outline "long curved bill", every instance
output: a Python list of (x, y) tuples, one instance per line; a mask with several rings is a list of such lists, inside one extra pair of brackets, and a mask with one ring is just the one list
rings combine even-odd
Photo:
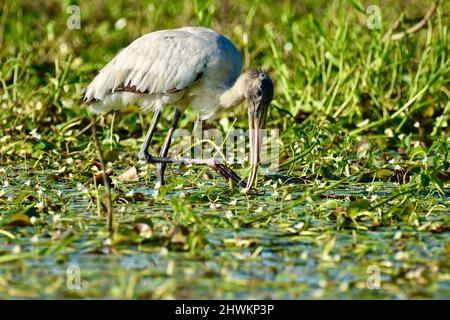
[(249, 119), (250, 125), (250, 134), (249, 132), (250, 148), (249, 160), (250, 166), (250, 173), (247, 181), (246, 188), (242, 191), (246, 192), (254, 186), (257, 176), (260, 159), (260, 153), (262, 142), (262, 133), (264, 126), (265, 119), (265, 115), (261, 115), (258, 117), (256, 113)]

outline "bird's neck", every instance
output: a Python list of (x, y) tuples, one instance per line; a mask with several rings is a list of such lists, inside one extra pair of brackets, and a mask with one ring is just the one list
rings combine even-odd
[(228, 108), (236, 106), (243, 102), (246, 97), (247, 84), (248, 80), (246, 74), (241, 74), (232, 86), (223, 92), (223, 93), (220, 97), (220, 104), (222, 108)]

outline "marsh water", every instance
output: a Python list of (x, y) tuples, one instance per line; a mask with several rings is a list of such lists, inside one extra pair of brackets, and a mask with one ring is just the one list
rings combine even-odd
[[(44, 171), (31, 173), (27, 170), (7, 167), (3, 175), (8, 182), (3, 185), (0, 209), (4, 233), (0, 233), (0, 297), (10, 299), (33, 298), (92, 298), (167, 299), (178, 298), (201, 299), (291, 299), (448, 298), (450, 293), (449, 250), (450, 237), (448, 232), (423, 231), (407, 222), (376, 225), (362, 221), (358, 228), (346, 228), (338, 229), (329, 208), (334, 201), (367, 195), (365, 184), (348, 183), (330, 191), (321, 199), (324, 209), (318, 211), (306, 203), (286, 212), (274, 215), (270, 220), (246, 226), (238, 223), (240, 219), (254, 218), (281, 208), (270, 185), (261, 186), (259, 195), (250, 197), (238, 194), (228, 194), (226, 185), (221, 186), (224, 192), (205, 194), (206, 187), (181, 187), (168, 192), (162, 200), (155, 201), (155, 191), (145, 179), (131, 184), (134, 194), (140, 194), (140, 201), (116, 202), (115, 207), (120, 236), (111, 240), (105, 230), (104, 217), (99, 215), (94, 202), (87, 196), (85, 187), (73, 181), (49, 181), (49, 176), (58, 172)], [(441, 196), (436, 203), (441, 209), (424, 219), (432, 223), (443, 223), (448, 220), (450, 197)], [(13, 214), (20, 214), (27, 201), (44, 202), (44, 208), (25, 212), (31, 223), (5, 223)], [(386, 183), (382, 188), (372, 194), (379, 198), (390, 196), (393, 185)], [(148, 230), (140, 230), (141, 235), (136, 241), (136, 226), (139, 221), (149, 221), (139, 225), (150, 226)], [(292, 188), (292, 199), (303, 193), (306, 187), (298, 185)], [(174, 220), (185, 222), (186, 230), (175, 227)], [(51, 201), (64, 203), (63, 208), (52, 206)]]

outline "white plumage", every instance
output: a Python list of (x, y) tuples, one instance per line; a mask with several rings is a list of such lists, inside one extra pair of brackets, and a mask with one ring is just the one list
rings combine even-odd
[[(240, 74), (242, 67), (242, 60), (236, 47), (224, 36), (210, 29), (198, 27), (186, 27), (186, 28), (156, 31), (143, 36), (137, 39), (124, 49), (103, 68), (87, 88), (84, 99), (90, 103), (91, 110), (96, 113), (106, 113), (112, 110), (118, 110), (131, 104), (138, 104), (144, 112), (151, 111), (169, 104), (173, 105), (182, 111), (189, 105), (198, 110), (203, 119), (209, 118), (217, 112), (220, 107), (230, 107), (225, 104), (229, 101), (221, 101), (221, 96), (233, 85)], [(227, 100), (226, 96), (222, 99)]]

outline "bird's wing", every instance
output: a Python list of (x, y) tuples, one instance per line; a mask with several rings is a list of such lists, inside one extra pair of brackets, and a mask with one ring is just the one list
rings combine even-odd
[(103, 100), (106, 94), (117, 91), (126, 91), (142, 93), (169, 93), (183, 90), (200, 77), (208, 62), (208, 54), (211, 54), (211, 34), (201, 35), (180, 29), (176, 30), (165, 30), (148, 34), (136, 40), (124, 49), (103, 68), (88, 87), (84, 96), (84, 101)]

